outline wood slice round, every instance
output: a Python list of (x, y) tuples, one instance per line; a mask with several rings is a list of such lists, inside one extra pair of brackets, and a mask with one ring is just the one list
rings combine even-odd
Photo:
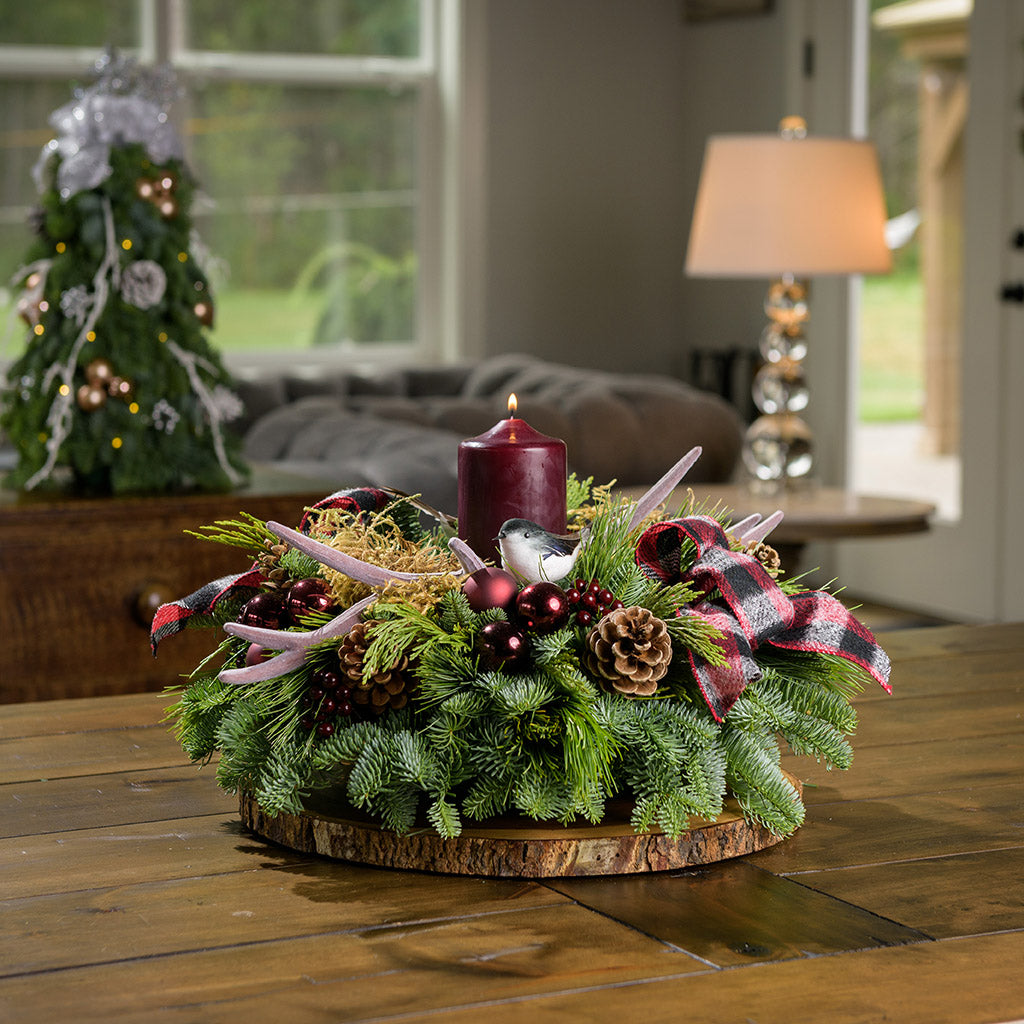
[[(240, 812), (243, 825), (259, 836), (295, 850), (368, 865), (462, 875), (534, 878), (628, 874), (661, 871), (711, 863), (747, 854), (778, 844), (782, 838), (763, 826), (746, 820), (733, 799), (728, 799), (723, 813), (713, 821), (695, 821), (692, 828), (673, 840), (660, 831), (635, 833), (629, 824), (630, 804), (609, 802), (605, 820), (600, 825), (548, 826), (526, 818), (507, 817), (465, 827), (460, 837), (445, 840), (428, 827), (399, 836), (360, 816), (350, 808), (321, 800), (299, 814), (267, 815), (249, 794), (240, 795)], [(799, 794), (802, 789), (799, 781), (787, 775)]]

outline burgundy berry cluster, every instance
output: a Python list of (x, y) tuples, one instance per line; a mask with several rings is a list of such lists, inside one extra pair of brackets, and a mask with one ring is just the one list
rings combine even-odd
[(580, 625), (586, 625), (601, 619), (607, 612), (623, 608), (623, 602), (616, 599), (612, 592), (595, 579), (588, 581), (577, 577), (566, 594), (567, 601), (575, 613), (576, 622)]
[(302, 700), (306, 712), (301, 720), (302, 727), (309, 731), (315, 731), (320, 738), (327, 738), (333, 734), (339, 721), (352, 716), (354, 709), (351, 699), (351, 691), (341, 674), (330, 669), (321, 669), (312, 675), (309, 687)]

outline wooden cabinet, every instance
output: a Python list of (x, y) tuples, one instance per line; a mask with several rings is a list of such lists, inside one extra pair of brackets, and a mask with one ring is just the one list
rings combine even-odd
[(237, 549), (189, 536), (184, 532), (244, 512), (296, 526), (304, 509), (337, 488), (330, 483), (257, 469), (248, 488), (226, 494), (197, 494), (169, 497), (91, 498), (0, 492), (0, 703), (154, 690), (178, 683), (217, 642), (211, 630), (188, 630), (165, 641), (154, 659), (148, 641), (149, 621), (158, 602), (180, 598), (212, 579), (247, 569), (246, 555)]

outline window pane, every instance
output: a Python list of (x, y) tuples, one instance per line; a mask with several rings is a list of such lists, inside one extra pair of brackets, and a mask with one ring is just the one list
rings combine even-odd
[(189, 48), (196, 50), (233, 51), (417, 57), (419, 48), (419, 0), (246, 0), (245, 4), (232, 0), (203, 0), (190, 6), (187, 34)]
[(71, 81), (45, 81), (27, 82), (0, 80), (0, 287), (6, 285), (14, 271), (20, 266), (33, 238), (26, 219), (29, 212), (39, 201), (31, 171), (43, 147), (55, 134), (48, 121), (53, 110), (70, 99), (72, 87)]
[(212, 199), (206, 210), (197, 202), (194, 221), (207, 247), (227, 268), (222, 281), (214, 274), (218, 311), (213, 341), (224, 350), (342, 342), (409, 341), (415, 337), (415, 132), (417, 96), (413, 91), (376, 88), (327, 89), (235, 82), (198, 86), (190, 92), (191, 111), (187, 123), (191, 164), (202, 191)]
[(0, 41), (5, 45), (22, 44), (47, 46), (106, 47), (132, 48), (138, 45), (140, 33), (140, 0), (91, 0), (87, 3), (77, 0), (48, 0), (44, 3), (29, 3), (22, 0), (0, 0)]

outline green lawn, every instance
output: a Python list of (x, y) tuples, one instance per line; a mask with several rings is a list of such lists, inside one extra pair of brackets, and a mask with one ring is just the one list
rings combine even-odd
[(297, 293), (288, 291), (225, 289), (217, 296), (215, 326), (210, 335), (211, 342), (222, 352), (277, 348), (305, 348), (310, 346), (316, 324), (322, 310), (323, 296), (320, 292)]
[(908, 271), (898, 271), (889, 276), (864, 278), (861, 324), (859, 419), (868, 422), (885, 422), (915, 420), (920, 416), (923, 398), (923, 291), (920, 276)]

